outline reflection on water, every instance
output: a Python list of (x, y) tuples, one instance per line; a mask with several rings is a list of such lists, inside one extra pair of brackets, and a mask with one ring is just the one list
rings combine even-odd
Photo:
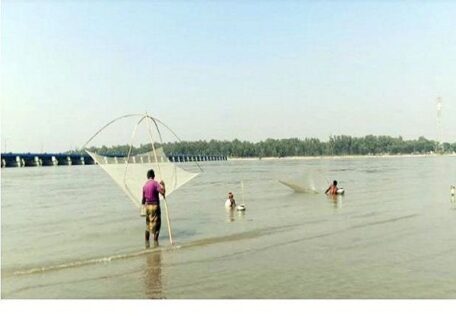
[(226, 209), (227, 215), (227, 222), (234, 222), (236, 219), (241, 220), (245, 219), (245, 211), (238, 211), (234, 208), (229, 208), (231, 209)]
[(147, 255), (145, 259), (146, 261), (144, 273), (144, 277), (145, 293), (146, 297), (155, 299), (160, 298), (164, 298), (162, 286), (162, 251), (157, 251), (151, 253)]
[(343, 196), (341, 195), (328, 195), (328, 199), (335, 209), (339, 210), (342, 209), (343, 203)]
[(226, 210), (228, 217), (228, 222), (232, 222), (236, 219), (235, 218), (234, 212), (235, 214), (234, 208), (230, 208)]

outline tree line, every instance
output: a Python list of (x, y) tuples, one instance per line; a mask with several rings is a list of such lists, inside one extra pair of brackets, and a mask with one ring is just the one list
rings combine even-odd
[[(456, 143), (445, 143), (441, 144), (436, 141), (420, 137), (414, 140), (405, 140), (401, 137), (381, 136), (370, 135), (362, 137), (356, 137), (342, 135), (338, 136), (331, 136), (327, 142), (314, 138), (300, 139), (296, 138), (282, 139), (268, 139), (258, 142), (241, 141), (237, 139), (230, 141), (211, 140), (207, 141), (200, 140), (196, 141), (168, 142), (157, 146), (161, 146), (167, 155), (221, 155), (231, 157), (274, 157), (297, 156), (331, 156), (354, 155), (411, 154), (444, 153), (456, 153)], [(88, 149), (102, 155), (117, 156), (127, 156), (130, 145), (119, 145), (110, 147), (92, 147)], [(132, 148), (132, 154), (144, 153), (152, 150), (151, 143)], [(67, 152), (70, 153), (81, 153), (80, 149)]]

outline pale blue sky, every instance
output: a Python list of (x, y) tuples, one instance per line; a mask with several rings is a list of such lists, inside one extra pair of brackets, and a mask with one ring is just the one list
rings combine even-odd
[[(1, 150), (14, 151), (60, 151), (79, 147), (99, 128), (108, 121), (123, 114), (147, 111), (165, 121), (185, 140), (235, 139), (258, 141), (266, 138), (317, 137), (326, 141), (330, 134), (362, 136), (368, 134), (436, 138), (436, 97), (443, 97), (443, 134), (446, 141), (456, 142), (456, 2), (331, 1), (37, 1), (4, 0), (1, 4)], [(127, 143), (112, 137), (111, 142)]]

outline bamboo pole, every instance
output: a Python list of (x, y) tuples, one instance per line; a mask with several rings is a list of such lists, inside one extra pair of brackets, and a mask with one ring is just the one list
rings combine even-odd
[[(152, 130), (150, 122), (150, 118), (152, 120), (154, 119), (151, 117), (146, 113), (146, 117), (149, 118), (147, 121), (148, 123), (149, 136), (150, 136), (152, 146), (156, 163), (157, 163), (159, 174), (161, 179), (163, 179), (163, 176), (161, 171), (160, 164), (157, 157), (154, 141), (152, 134)], [(165, 211), (167, 222), (168, 230), (170, 241), (170, 242), (173, 246), (174, 244), (172, 236), (172, 232), (169, 215), (168, 204), (167, 206), (166, 196), (163, 196), (164, 203), (165, 207)]]

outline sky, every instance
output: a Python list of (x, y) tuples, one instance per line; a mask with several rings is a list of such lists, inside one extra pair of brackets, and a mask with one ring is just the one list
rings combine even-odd
[[(258, 141), (268, 138), (298, 138), (315, 137), (326, 141), (330, 135), (364, 136), (369, 134), (399, 136), (409, 139), (421, 137), (438, 139), (436, 100), (440, 96), (443, 101), (441, 124), (443, 141), (456, 142), (456, 1), (215, 1), (44, 1), (2, 0), (0, 10), (0, 58), (1, 152), (57, 152), (81, 147), (96, 131), (109, 121), (124, 114), (147, 112), (165, 122), (184, 140), (239, 140)], [(110, 130), (103, 140), (107, 145), (128, 143), (129, 126)]]

